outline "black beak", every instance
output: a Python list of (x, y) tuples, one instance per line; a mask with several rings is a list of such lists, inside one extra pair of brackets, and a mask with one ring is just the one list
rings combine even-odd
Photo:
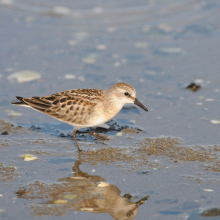
[(143, 198), (137, 202), (136, 203), (137, 208), (138, 207), (144, 203), (150, 196), (147, 196)]
[(148, 110), (136, 97), (134, 103), (134, 104), (140, 107), (146, 111), (148, 111)]

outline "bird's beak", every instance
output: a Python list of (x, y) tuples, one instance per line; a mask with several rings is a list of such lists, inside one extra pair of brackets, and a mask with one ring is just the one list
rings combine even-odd
[(138, 207), (144, 203), (150, 196), (149, 195), (143, 198), (137, 202), (136, 203), (137, 208)]
[(140, 107), (146, 111), (148, 111), (148, 109), (136, 98), (135, 97), (134, 104)]

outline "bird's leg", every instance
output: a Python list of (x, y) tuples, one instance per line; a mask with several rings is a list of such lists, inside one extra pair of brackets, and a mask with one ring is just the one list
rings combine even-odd
[(97, 138), (97, 139), (101, 139), (103, 141), (109, 140), (106, 136), (106, 135), (99, 134), (94, 132), (88, 132), (84, 131), (86, 132), (82, 131), (77, 131), (77, 133), (82, 134), (90, 134), (93, 138), (93, 136)]
[(77, 140), (76, 135), (77, 130), (75, 129), (74, 128), (72, 135), (75, 141), (79, 151), (83, 151), (82, 150), (79, 145)]

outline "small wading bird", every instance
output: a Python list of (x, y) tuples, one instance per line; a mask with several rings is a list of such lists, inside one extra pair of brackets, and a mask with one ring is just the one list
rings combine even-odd
[(148, 111), (146, 107), (136, 98), (136, 92), (134, 88), (130, 85), (125, 83), (116, 83), (107, 90), (91, 89), (78, 89), (68, 90), (47, 96), (41, 97), (37, 97), (25, 98), (18, 96), (15, 97), (20, 101), (12, 101), (11, 104), (16, 105), (33, 108), (33, 109), (43, 113), (45, 113), (61, 121), (70, 125), (74, 126), (74, 129), (72, 135), (75, 141), (79, 151), (81, 151), (81, 149), (76, 138), (76, 132), (79, 133), (89, 134), (98, 138), (102, 137), (94, 132), (79, 132), (78, 130), (82, 128), (89, 127), (93, 127), (104, 123), (108, 121), (116, 115), (122, 108), (125, 104), (129, 103), (133, 103), (137, 105), (146, 111)]

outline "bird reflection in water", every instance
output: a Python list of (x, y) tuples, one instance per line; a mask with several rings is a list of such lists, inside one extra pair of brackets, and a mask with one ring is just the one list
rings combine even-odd
[(90, 175), (81, 171), (79, 167), (81, 161), (77, 160), (73, 167), (74, 176), (67, 177), (59, 179), (60, 183), (48, 184), (37, 181), (19, 189), (16, 193), (19, 198), (28, 199), (40, 200), (41, 203), (32, 203), (28, 204), (33, 213), (32, 214), (37, 216), (50, 215), (60, 216), (70, 211), (83, 211), (95, 213), (108, 213), (115, 219), (121, 220), (125, 219), (129, 220), (134, 219), (137, 214), (138, 208), (141, 205), (150, 197), (148, 196), (141, 198), (133, 197), (129, 194), (122, 196), (120, 194), (120, 190), (114, 185), (103, 182), (105, 179), (96, 175)]

